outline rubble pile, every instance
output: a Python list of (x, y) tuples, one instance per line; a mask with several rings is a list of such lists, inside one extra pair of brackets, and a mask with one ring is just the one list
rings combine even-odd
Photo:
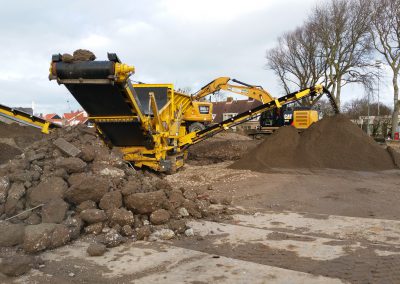
[[(129, 239), (140, 240), (170, 239), (187, 231), (185, 218), (201, 218), (210, 213), (208, 200), (199, 196), (193, 190), (174, 189), (165, 180), (150, 172), (137, 171), (124, 162), (119, 151), (106, 147), (92, 129), (81, 126), (74, 128), (58, 129), (43, 140), (35, 142), (24, 150), (23, 153), (0, 168), (0, 247), (21, 246), (26, 253), (35, 253), (51, 248), (56, 248), (78, 238), (81, 234), (92, 235), (97, 243), (110, 247), (114, 247)], [(94, 255), (99, 252), (90, 252)]]

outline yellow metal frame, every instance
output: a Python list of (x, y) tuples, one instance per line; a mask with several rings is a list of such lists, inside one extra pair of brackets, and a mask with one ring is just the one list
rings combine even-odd
[(254, 99), (265, 104), (275, 99), (266, 91), (262, 88), (257, 86), (248, 86), (234, 85), (227, 83), (232, 79), (228, 77), (219, 77), (204, 87), (193, 96), (193, 100), (199, 100), (208, 95), (212, 94), (221, 90), (227, 91)]
[[(150, 89), (148, 95), (149, 103), (152, 113), (148, 115), (139, 108), (140, 104), (130, 88), (128, 80), (129, 76), (135, 72), (133, 67), (120, 63), (115, 63), (115, 76), (93, 80), (89, 79), (63, 81), (58, 78), (54, 68), (58, 62), (52, 62), (51, 73), (51, 79), (57, 79), (58, 83), (65, 84), (117, 84), (124, 89), (124, 98), (132, 109), (133, 115), (109, 116), (95, 116), (88, 118), (94, 122), (101, 136), (107, 138), (96, 123), (103, 122), (131, 122), (139, 123), (145, 141), (138, 146), (118, 147), (122, 152), (125, 160), (131, 162), (137, 167), (148, 167), (156, 171), (173, 171), (182, 166), (187, 155), (187, 148), (191, 145), (199, 142), (223, 130), (245, 121), (269, 109), (278, 108), (283, 105), (310, 95), (324, 92), (323, 86), (319, 86), (301, 91), (295, 94), (290, 94), (283, 98), (275, 99), (260, 87), (252, 86), (237, 86), (226, 84), (230, 79), (226, 77), (221, 77), (209, 84), (193, 97), (174, 91), (174, 84), (134, 84), (134, 88), (167, 87), (167, 103), (159, 110), (154, 94)], [(212, 120), (212, 107), (210, 103), (201, 101), (202, 97), (220, 89), (240, 93), (263, 102), (263, 105), (227, 120), (220, 124), (198, 132), (188, 133), (185, 122), (192, 121), (200, 121), (199, 117)], [(210, 117), (197, 112), (200, 105), (210, 105)], [(41, 124), (43, 131), (48, 131), (48, 126)]]
[(0, 114), (3, 114), (5, 117), (15, 121), (16, 122), (21, 122), (21, 123), (41, 129), (41, 132), (45, 134), (49, 134), (49, 130), (51, 125), (53, 125), (51, 122), (47, 121), (43, 122), (39, 121), (37, 117), (27, 114), (25, 114), (21, 112), (15, 113), (5, 108), (3, 108), (0, 104)]
[[(181, 126), (182, 122), (182, 106), (175, 104), (175, 94), (173, 84), (134, 84), (134, 88), (166, 87), (168, 99), (167, 104), (162, 109), (158, 109), (154, 94), (150, 90), (149, 95), (149, 102), (153, 115), (145, 115), (139, 112), (138, 117), (143, 129), (148, 131), (153, 139), (154, 145), (154, 149), (148, 149), (145, 147), (119, 147), (124, 155), (124, 159), (128, 161), (133, 162), (136, 167), (141, 167), (145, 166), (157, 171), (164, 171), (169, 169), (164, 166), (162, 161), (168, 161), (171, 155), (169, 152), (174, 152), (174, 155), (185, 155), (178, 146), (178, 138), (182, 135), (186, 135), (185, 127)], [(171, 160), (170, 163), (175, 163), (170, 168), (177, 169), (183, 165), (182, 159)], [(136, 101), (128, 88), (126, 88), (130, 95), (130, 99), (137, 110), (139, 110), (138, 105)], [(132, 117), (113, 117), (109, 119), (132, 119)]]
[(213, 135), (221, 131), (248, 120), (268, 110), (275, 108), (279, 108), (283, 105), (291, 102), (296, 101), (309, 96), (313, 93), (320, 94), (324, 94), (324, 89), (322, 85), (317, 85), (312, 88), (309, 88), (298, 92), (292, 97), (288, 97), (281, 103), (278, 98), (274, 100), (269, 103), (264, 105), (266, 106), (257, 110), (249, 110), (245, 115), (238, 117), (234, 117), (222, 123), (217, 127), (209, 131), (206, 131), (200, 134), (196, 133), (189, 133), (179, 138), (179, 145), (182, 147), (194, 144), (204, 140)]

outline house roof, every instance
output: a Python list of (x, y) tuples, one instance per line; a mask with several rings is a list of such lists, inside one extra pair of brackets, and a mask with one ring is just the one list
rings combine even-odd
[(63, 114), (64, 118), (68, 120), (73, 118), (82, 114), (84, 114), (84, 112), (82, 109), (81, 111), (77, 111), (68, 113), (65, 113)]
[(58, 114), (54, 113), (50, 113), (52, 114), (48, 114), (44, 115), (44, 119), (47, 120), (57, 119), (61, 119), (61, 118)]
[(215, 117), (213, 121), (214, 122), (218, 123), (223, 121), (223, 114), (226, 113), (231, 113), (238, 114), (246, 111), (261, 105), (262, 103), (256, 100), (232, 100), (234, 101), (213, 102), (213, 113)]
[(71, 124), (75, 125), (76, 124), (80, 124), (85, 123), (88, 119), (88, 117), (85, 111), (81, 110), (82, 111), (77, 111), (69, 113), (64, 113), (64, 119), (66, 119), (66, 123), (67, 125)]

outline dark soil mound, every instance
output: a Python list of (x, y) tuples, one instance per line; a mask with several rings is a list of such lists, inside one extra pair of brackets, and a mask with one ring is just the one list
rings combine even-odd
[(4, 143), (0, 143), (0, 164), (2, 164), (12, 159), (16, 156), (22, 153), (19, 149), (16, 148)]
[(30, 145), (34, 142), (44, 138), (44, 136), (38, 128), (27, 126), (21, 126), (15, 123), (9, 124), (4, 123), (0, 122), (0, 138), (13, 138), (17, 146), (21, 148), (24, 148)]
[(338, 115), (337, 116), (326, 118), (313, 125), (308, 129), (299, 135), (294, 127), (284, 127), (280, 129), (241, 159), (233, 164), (230, 168), (239, 169), (247, 169), (264, 172), (271, 168), (325, 168), (368, 171), (386, 170), (395, 168), (393, 161), (389, 153), (379, 145), (359, 128), (345, 117)]
[(240, 159), (246, 153), (250, 150), (254, 148), (259, 142), (258, 140), (253, 140), (246, 136), (234, 133), (227, 132), (223, 132), (211, 138), (197, 144), (189, 148), (189, 153), (188, 157), (189, 163), (199, 165), (206, 165), (212, 163), (218, 163), (226, 161), (234, 161)]

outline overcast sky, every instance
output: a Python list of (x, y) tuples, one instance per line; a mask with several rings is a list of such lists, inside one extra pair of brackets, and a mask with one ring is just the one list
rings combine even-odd
[[(44, 113), (55, 112), (62, 113), (79, 107), (65, 87), (48, 80), (49, 67), (52, 53), (70, 53), (79, 48), (89, 49), (94, 52), (99, 59), (106, 59), (107, 52), (116, 52), (123, 62), (135, 66), (136, 70), (133, 80), (149, 83), (174, 83), (176, 88), (189, 87), (194, 91), (217, 77), (224, 76), (238, 79), (245, 82), (261, 85), (275, 96), (281, 95), (282, 91), (275, 76), (265, 68), (265, 51), (275, 45), (278, 36), (299, 26), (307, 17), (310, 10), (320, 1), (312, 0), (195, 0), (123, 1), (43, 1), (20, 0), (3, 3), (0, 13), (0, 53), (1, 57), (0, 72), (0, 103), (10, 106), (29, 106), (35, 101), (35, 111)], [(362, 93), (359, 88), (345, 88), (342, 99), (358, 97)], [(383, 102), (392, 103), (389, 84), (383, 84), (381, 95)]]

